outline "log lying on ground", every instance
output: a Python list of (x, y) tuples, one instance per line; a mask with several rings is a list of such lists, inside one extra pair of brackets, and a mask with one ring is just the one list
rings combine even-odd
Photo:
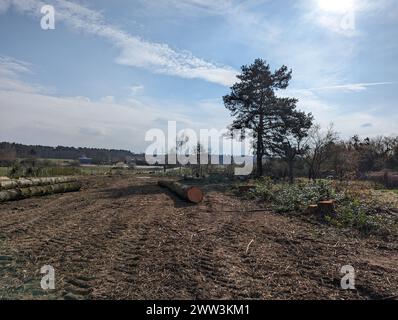
[(12, 179), (0, 181), (0, 190), (7, 190), (11, 189), (28, 187), (37, 186), (45, 186), (53, 184), (73, 182), (77, 182), (77, 177), (69, 176), (65, 177), (57, 177), (35, 178), (28, 178)]
[(21, 188), (10, 189), (6, 190), (0, 191), (0, 202), (2, 202), (22, 199), (36, 196), (40, 196), (52, 194), (68, 192), (79, 191), (81, 187), (81, 182), (67, 182), (65, 183), (61, 183), (43, 186), (36, 186)]
[(167, 188), (172, 191), (185, 200), (187, 200), (193, 203), (200, 203), (203, 199), (203, 193), (198, 187), (185, 185), (178, 182), (161, 180), (162, 181), (157, 181), (159, 186)]
[(18, 184), (16, 180), (7, 180), (9, 181), (5, 180), (7, 181), (0, 181), (0, 190), (5, 190), (14, 188), (18, 187)]

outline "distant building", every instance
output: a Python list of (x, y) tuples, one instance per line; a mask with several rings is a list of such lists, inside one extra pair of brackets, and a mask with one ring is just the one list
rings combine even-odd
[(92, 158), (89, 158), (84, 155), (85, 156), (81, 156), (79, 159), (79, 163), (82, 164), (92, 164)]

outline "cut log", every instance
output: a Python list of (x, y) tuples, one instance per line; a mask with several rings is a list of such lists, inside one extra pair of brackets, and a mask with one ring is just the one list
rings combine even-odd
[(18, 189), (8, 189), (10, 190), (0, 191), (0, 202), (10, 201), (13, 200), (17, 200), (22, 198), (21, 191)]
[(7, 180), (3, 181), (0, 181), (0, 190), (4, 190), (11, 189), (18, 187), (18, 183), (14, 180)]
[(42, 186), (35, 186), (23, 188), (10, 189), (6, 190), (0, 191), (0, 202), (10, 201), (14, 200), (18, 200), (31, 197), (67, 192), (71, 192), (80, 190), (81, 186), (80, 182), (68, 182), (66, 183), (62, 183), (50, 185)]
[(203, 193), (198, 187), (185, 185), (175, 181), (168, 181), (162, 180), (157, 182), (159, 186), (167, 188), (175, 193), (180, 197), (185, 200), (187, 200), (193, 203), (200, 203), (203, 199)]
[(7, 190), (11, 189), (28, 187), (37, 186), (44, 186), (54, 184), (62, 183), (75, 182), (77, 181), (77, 177), (71, 176), (67, 176), (69, 177), (57, 177), (35, 178), (24, 178), (9, 180), (0, 181), (0, 190)]
[(326, 216), (335, 217), (336, 213), (335, 212), (335, 204), (334, 200), (329, 200), (327, 201), (322, 201), (318, 202), (318, 214), (324, 217)]

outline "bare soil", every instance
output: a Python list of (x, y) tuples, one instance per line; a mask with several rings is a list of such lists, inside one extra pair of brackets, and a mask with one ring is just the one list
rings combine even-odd
[[(232, 194), (224, 184), (205, 187), (205, 199), (200, 205), (190, 205), (156, 184), (157, 179), (153, 177), (135, 176), (131, 177), (85, 177), (83, 189), (79, 192), (35, 198), (0, 204), (0, 299), (396, 299), (398, 295), (398, 242), (375, 237), (364, 237), (352, 230), (341, 230), (318, 222), (310, 217), (276, 214), (260, 208), (259, 204), (243, 201)], [(45, 291), (40, 288), (40, 269), (45, 264), (55, 268), (56, 290)], [(356, 272), (356, 290), (342, 290), (340, 268), (345, 265), (352, 265)]]

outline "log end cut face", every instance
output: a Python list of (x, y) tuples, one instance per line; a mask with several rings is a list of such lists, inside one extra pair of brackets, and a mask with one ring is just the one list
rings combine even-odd
[(190, 201), (194, 203), (200, 203), (203, 199), (203, 193), (199, 188), (195, 187), (190, 187), (187, 191), (187, 197), (189, 200)]

